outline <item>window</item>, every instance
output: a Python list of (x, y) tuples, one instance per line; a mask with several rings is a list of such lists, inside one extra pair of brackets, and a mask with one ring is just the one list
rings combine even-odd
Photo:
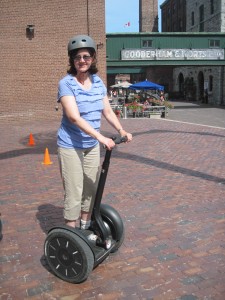
[(214, 14), (214, 0), (210, 0), (210, 13), (213, 14)]
[(142, 40), (142, 47), (145, 48), (152, 48), (152, 40)]
[(201, 5), (199, 8), (199, 14), (200, 22), (203, 22), (204, 20), (204, 5)]
[(201, 5), (199, 8), (199, 31), (202, 32), (204, 31), (204, 5)]
[(176, 10), (176, 4), (174, 2), (173, 7), (173, 14), (175, 14)]
[(209, 92), (212, 92), (213, 88), (213, 77), (211, 74), (209, 77), (209, 83), (208, 88)]
[(194, 21), (194, 12), (192, 12), (191, 15), (191, 24), (193, 27), (195, 22)]
[(209, 40), (209, 47), (212, 48), (219, 48), (220, 46), (220, 40)]

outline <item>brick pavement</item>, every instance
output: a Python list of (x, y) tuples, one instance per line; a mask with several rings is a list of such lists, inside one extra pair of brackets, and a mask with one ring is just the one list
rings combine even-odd
[[(121, 122), (135, 135), (131, 145), (120, 145), (113, 153), (107, 182), (104, 193), (104, 202), (111, 204), (120, 212), (125, 224), (126, 236), (124, 243), (116, 254), (108, 258), (91, 273), (87, 281), (79, 285), (69, 284), (52, 275), (49, 271), (43, 256), (43, 245), (48, 229), (63, 222), (62, 215), (62, 186), (57, 163), (55, 140), (58, 120), (13, 124), (9, 126), (6, 122), (1, 124), (1, 195), (0, 200), (4, 231), (4, 236), (0, 244), (0, 300), (41, 299), (73, 300), (78, 299), (113, 300), (117, 299), (192, 300), (198, 299), (211, 300), (225, 300), (225, 186), (225, 129), (197, 125), (164, 120), (139, 119), (128, 119)], [(52, 165), (42, 165), (45, 147), (49, 148)], [(33, 135), (36, 143), (34, 147), (27, 146), (30, 131)], [(102, 130), (110, 136), (111, 131), (109, 126), (104, 121)]]

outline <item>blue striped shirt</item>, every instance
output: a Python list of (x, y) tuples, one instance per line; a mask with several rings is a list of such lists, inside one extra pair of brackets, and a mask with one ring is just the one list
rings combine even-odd
[[(95, 75), (91, 75), (92, 83), (90, 90), (84, 90), (76, 81), (72, 75), (68, 74), (64, 78), (60, 80), (58, 88), (58, 102), (60, 102), (61, 97), (66, 96), (74, 96), (81, 116), (84, 119), (96, 130), (99, 131), (101, 123), (101, 116), (103, 108), (103, 99), (106, 94), (106, 88), (99, 76)], [(61, 125), (58, 131), (57, 145), (64, 148), (80, 148), (84, 149), (96, 146), (98, 141), (80, 129), (74, 124), (70, 121), (64, 112), (62, 118)]]

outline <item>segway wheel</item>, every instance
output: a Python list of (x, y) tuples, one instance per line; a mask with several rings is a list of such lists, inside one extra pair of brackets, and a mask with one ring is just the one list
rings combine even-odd
[(48, 235), (45, 241), (44, 247), (44, 251), (47, 262), (53, 273), (60, 278), (65, 281), (72, 283), (79, 283), (85, 281), (93, 268), (94, 262), (94, 257), (92, 252), (89, 246), (79, 236), (74, 233), (64, 229), (60, 228), (56, 228), (51, 231)]
[(124, 230), (122, 234), (122, 235), (119, 240), (118, 239), (115, 245), (111, 251), (111, 253), (115, 253), (120, 247), (123, 243), (124, 241), (125, 235)]
[(109, 205), (105, 204), (101, 204), (100, 209), (101, 216), (102, 218), (106, 228), (107, 228), (108, 232), (116, 242), (115, 246), (112, 248), (111, 253), (115, 252), (119, 249), (123, 242), (125, 237), (125, 232), (123, 222), (119, 214), (114, 208)]

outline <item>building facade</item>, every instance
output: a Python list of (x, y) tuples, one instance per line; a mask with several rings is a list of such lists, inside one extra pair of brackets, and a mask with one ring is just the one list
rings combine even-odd
[(186, 0), (167, 0), (163, 2), (164, 3), (160, 6), (161, 10), (161, 18), (162, 32), (185, 32), (186, 30)]
[(162, 32), (225, 32), (225, 0), (185, 0), (165, 0), (160, 7), (161, 9), (161, 22)]
[(129, 74), (132, 83), (147, 79), (164, 86), (166, 91), (171, 99), (179, 98), (183, 100), (196, 101), (200, 101), (212, 104), (225, 105), (225, 89), (224, 82), (225, 52), (223, 47), (211, 47), (215, 40), (222, 46), (225, 42), (225, 35), (222, 33), (166, 33), (153, 33), (107, 34), (107, 62), (108, 88), (114, 84), (113, 79), (118, 74)]
[(225, 32), (225, 0), (202, 0), (196, 1), (192, 0), (188, 0), (186, 4), (186, 23), (187, 31), (192, 32)]
[(16, 120), (19, 118), (31, 119), (44, 117), (53, 118), (58, 114), (55, 110), (58, 82), (61, 77), (65, 75), (68, 67), (67, 45), (70, 38), (75, 35), (80, 34), (86, 34), (92, 36), (97, 45), (98, 67), (100, 76), (106, 83), (106, 60), (101, 58), (106, 58), (105, 23), (105, 0), (72, 1), (64, 0), (51, 0), (47, 1), (43, 0), (30, 1), (24, 0), (0, 0), (0, 7), (1, 14), (0, 23), (0, 67), (1, 71), (0, 78), (0, 97), (1, 101), (0, 112), (0, 120)]
[[(195, 65), (191, 66), (181, 66), (173, 69), (173, 91), (182, 94), (184, 93), (187, 98), (191, 100), (195, 100), (207, 103), (211, 103), (221, 105), (225, 105), (225, 70), (223, 65), (219, 66), (198, 66)], [(189, 0), (184, 2), (184, 9), (183, 14), (186, 24), (183, 31), (195, 33), (198, 32), (205, 32), (206, 34), (210, 32), (219, 32), (221, 33), (225, 31), (225, 0)], [(161, 5), (162, 13), (162, 27), (163, 31), (172, 32), (177, 32), (176, 17), (174, 21), (173, 13), (168, 14), (168, 11), (172, 12), (175, 8), (180, 6), (181, 0), (167, 0)], [(208, 43), (208, 47), (214, 51), (225, 48), (225, 44), (219, 39), (215, 36), (209, 39)], [(189, 48), (191, 49), (195, 48), (192, 42), (190, 42)], [(185, 90), (185, 86), (189, 86), (189, 90)]]

